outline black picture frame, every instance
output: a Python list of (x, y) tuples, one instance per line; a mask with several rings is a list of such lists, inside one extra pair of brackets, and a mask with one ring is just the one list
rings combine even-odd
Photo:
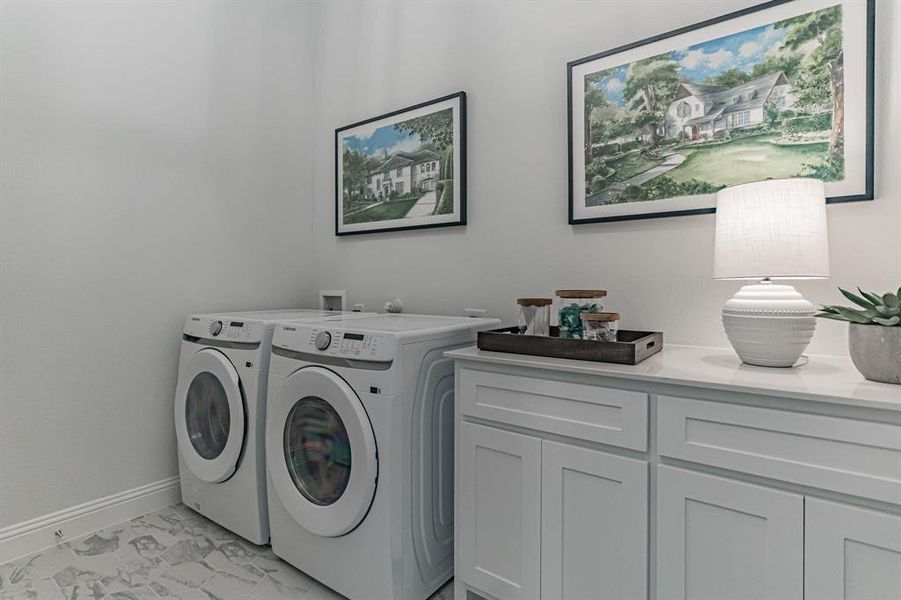
[[(567, 89), (568, 195), (568, 221), (570, 225), (659, 218), (714, 213), (716, 207), (584, 218), (576, 218), (574, 214), (575, 197), (573, 131), (573, 69), (580, 65), (683, 34), (719, 24), (733, 19), (797, 1), (793, 0), (770, 0), (763, 3), (617, 47), (567, 62)], [(874, 196), (874, 126), (875, 24), (875, 0), (866, 0), (865, 95), (865, 142), (864, 189), (861, 193), (827, 197), (827, 203), (840, 203), (872, 200)]]
[[(464, 90), (429, 100), (363, 120), (335, 129), (335, 163), (334, 167), (335, 179), (335, 236), (353, 236), (357, 235), (462, 226), (467, 225), (467, 149), (466, 104), (467, 96)], [(453, 144), (459, 147), (454, 149), (454, 165), (459, 171), (454, 184), (454, 190), (458, 197), (456, 213), (456, 217), (451, 221), (405, 225), (396, 225), (359, 230), (342, 230), (341, 213), (341, 202), (343, 202), (343, 193), (340, 170), (340, 163), (342, 159), (342, 133), (375, 122), (397, 117), (435, 105), (448, 103), (456, 101), (456, 106), (459, 131)]]

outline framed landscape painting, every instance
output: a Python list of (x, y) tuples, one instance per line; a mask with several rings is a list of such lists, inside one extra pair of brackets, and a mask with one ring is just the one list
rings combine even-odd
[(460, 225), (466, 224), (466, 161), (465, 92), (460, 92), (363, 121), (336, 130), (336, 235), (344, 235)]
[(874, 0), (777, 0), (568, 63), (569, 189), (569, 223), (587, 223), (714, 212), (716, 192), (724, 187), (768, 179), (807, 177), (825, 180), (829, 203), (873, 199), (873, 102)]

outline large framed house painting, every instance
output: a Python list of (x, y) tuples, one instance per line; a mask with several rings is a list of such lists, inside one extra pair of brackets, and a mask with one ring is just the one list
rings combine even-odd
[(465, 92), (454, 94), (362, 121), (336, 130), (336, 235), (344, 235), (459, 225), (466, 223), (466, 163)]
[(716, 192), (724, 187), (768, 179), (810, 177), (825, 180), (829, 202), (873, 199), (873, 96), (874, 0), (777, 0), (568, 63), (569, 187), (569, 223), (599, 222), (714, 212)]

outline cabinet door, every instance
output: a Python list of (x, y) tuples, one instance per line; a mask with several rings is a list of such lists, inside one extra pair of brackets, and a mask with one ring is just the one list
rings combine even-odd
[(805, 579), (806, 597), (821, 600), (901, 600), (901, 517), (864, 509), (809, 498), (806, 503), (806, 533)]
[(542, 444), (542, 503), (541, 596), (542, 600), (559, 599), (614, 598), (620, 600), (647, 599), (647, 499), (648, 463), (545, 440)]
[(803, 496), (666, 466), (658, 469), (657, 504), (657, 597), (669, 600), (793, 600), (803, 598)]
[(498, 598), (511, 599), (533, 599), (539, 596), (540, 570), (540, 483), (541, 441), (537, 438), (464, 422), (460, 424), (459, 444), (458, 501), (456, 519), (459, 534), (457, 538), (458, 575), (464, 582)]

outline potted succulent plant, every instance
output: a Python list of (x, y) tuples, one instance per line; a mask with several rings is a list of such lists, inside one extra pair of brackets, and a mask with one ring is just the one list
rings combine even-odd
[(842, 294), (858, 307), (853, 308), (833, 305), (823, 306), (817, 317), (849, 322), (849, 350), (854, 365), (867, 379), (886, 383), (901, 384), (901, 288), (895, 293), (890, 292), (881, 295), (865, 292), (858, 287), (858, 295), (839, 288)]

